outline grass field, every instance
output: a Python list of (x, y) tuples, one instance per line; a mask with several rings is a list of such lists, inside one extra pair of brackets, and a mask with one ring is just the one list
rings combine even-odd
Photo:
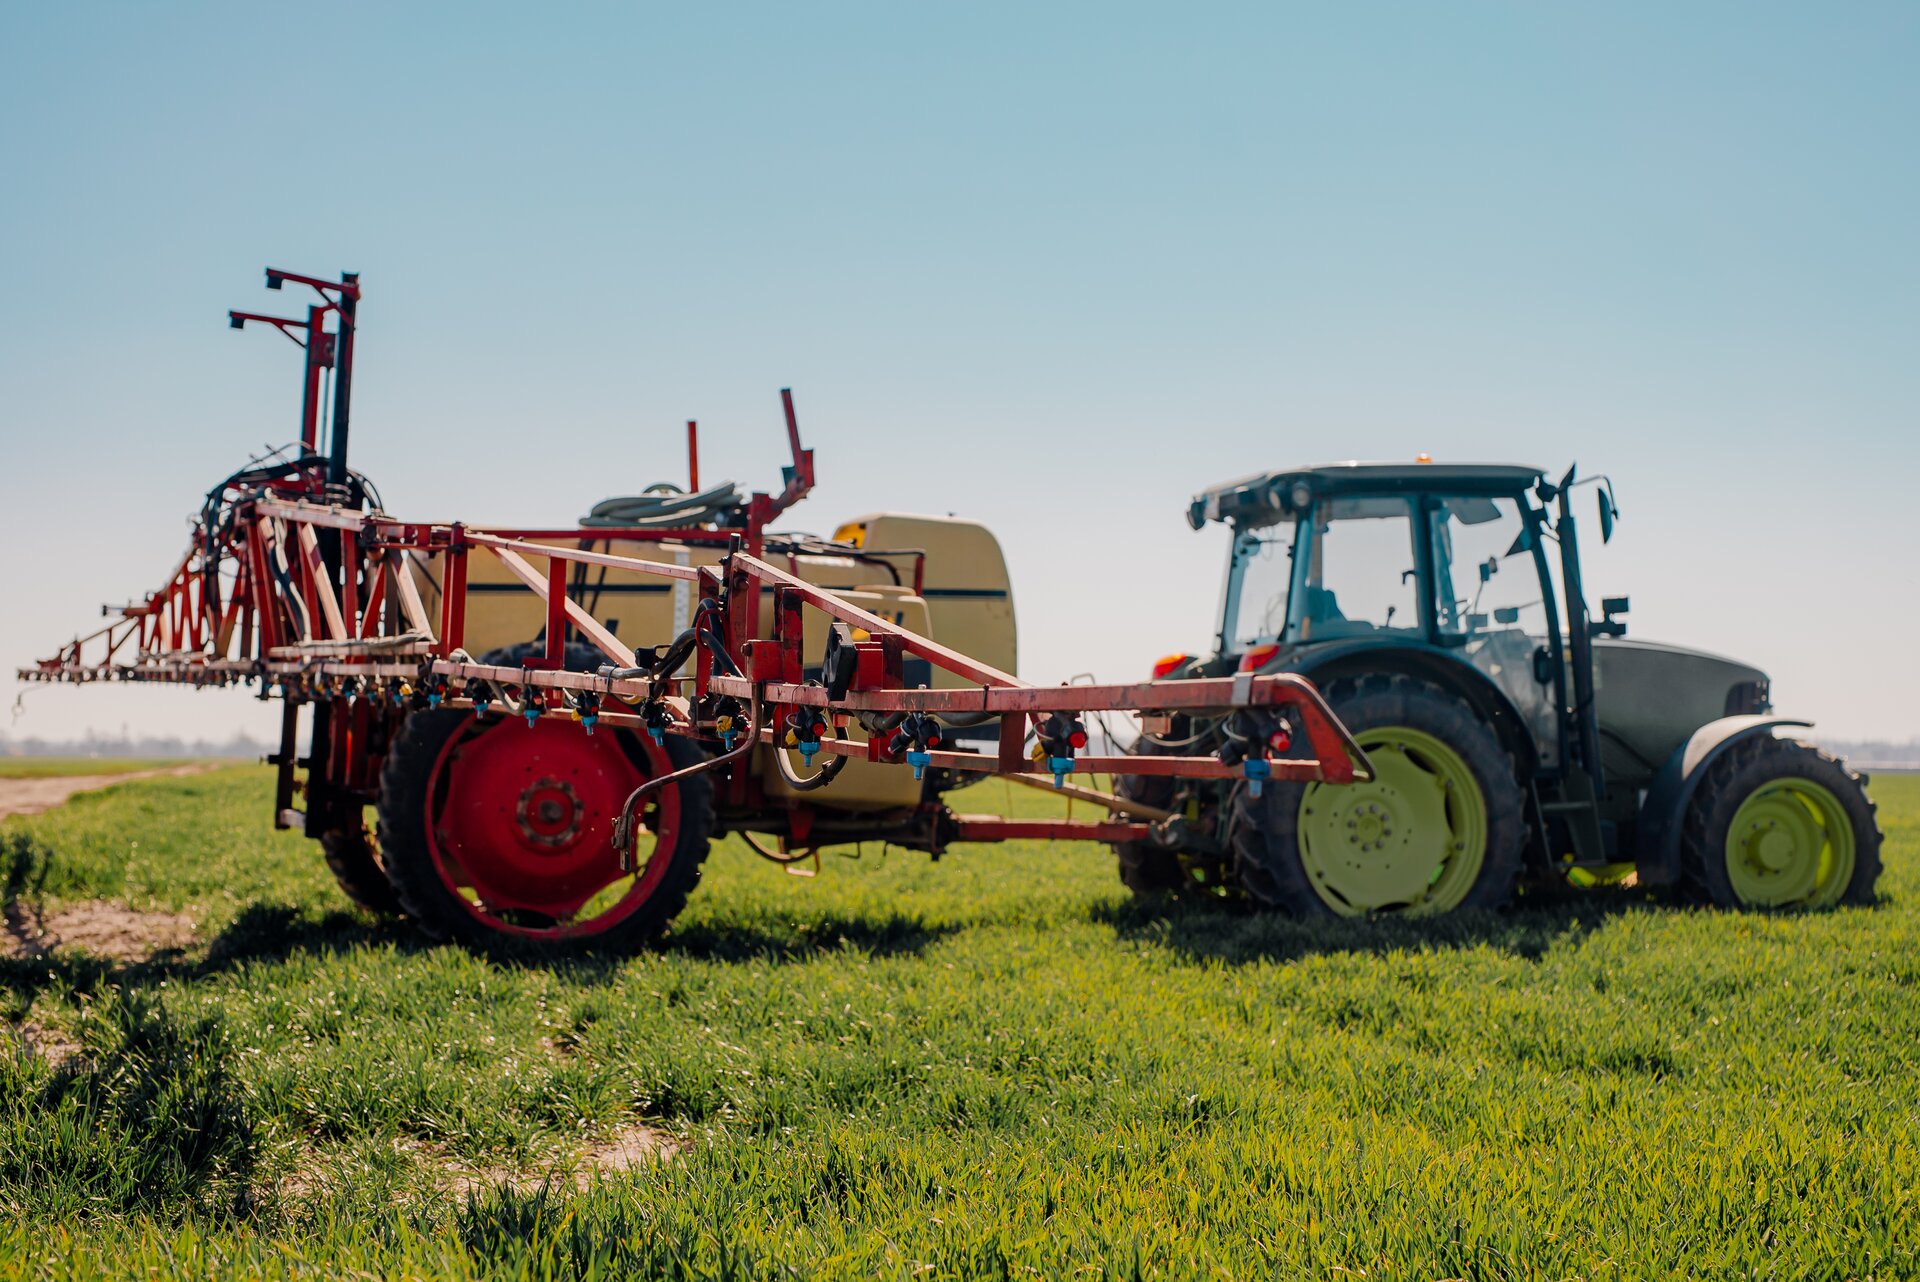
[(0, 756), (0, 779), (115, 775), (190, 764), (190, 759), (168, 758), (34, 756)]
[[(268, 828), (268, 773), (242, 766), (195, 777), (134, 782), (0, 828), (9, 897), (26, 906), (104, 899), (196, 918), (195, 946), (128, 963), (64, 955), (0, 961), (0, 1023), (86, 1048), (57, 1072), (40, 1056), (0, 1050), (0, 1275), (649, 1277), (1915, 1277), (1920, 1263), (1920, 777), (1875, 782), (1889, 849), (1880, 907), (1790, 918), (1673, 908), (1628, 891), (1568, 898), (1463, 921), (1312, 926), (1198, 910), (1161, 914), (1128, 903), (1102, 850), (1036, 846), (832, 859), (817, 880), (792, 879), (729, 843), (663, 950), (624, 961), (487, 960), (345, 912), (313, 847)], [(632, 1171), (581, 1177), (584, 1153), (643, 1122), (684, 1147)], [(988, 784), (969, 806), (1051, 807), (1055, 799)]]

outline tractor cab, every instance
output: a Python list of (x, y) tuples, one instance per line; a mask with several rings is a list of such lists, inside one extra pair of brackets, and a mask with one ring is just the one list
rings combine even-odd
[[(1223, 487), (1196, 500), (1190, 521), (1227, 520), (1236, 531), (1220, 638), (1222, 653), (1265, 644), (1296, 645), (1382, 635), (1454, 646), (1494, 626), (1514, 627), (1525, 610), (1543, 623), (1546, 596), (1534, 570), (1528, 511), (1543, 472), (1532, 468), (1353, 463), (1276, 473)], [(1510, 557), (1521, 557), (1523, 575), (1493, 582)]]
[[(1354, 462), (1263, 474), (1220, 486), (1197, 497), (1188, 512), (1195, 529), (1214, 519), (1229, 524), (1234, 534), (1216, 638), (1217, 666), (1292, 668), (1380, 647), (1423, 653), (1422, 663), (1451, 660), (1467, 663), (1505, 695), (1524, 722), (1543, 765), (1557, 766), (1562, 756), (1553, 694), (1571, 684), (1554, 660), (1568, 618), (1585, 615), (1575, 567), (1573, 599), (1562, 596), (1564, 571), (1550, 551), (1556, 538), (1543, 469), (1513, 465)], [(1608, 601), (1607, 635), (1623, 635), (1626, 601)], [(1600, 491), (1608, 533), (1613, 512), (1610, 490)]]

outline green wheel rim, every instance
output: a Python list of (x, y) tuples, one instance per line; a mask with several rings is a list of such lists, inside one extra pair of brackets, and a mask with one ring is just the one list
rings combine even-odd
[(1297, 829), (1302, 866), (1316, 893), (1335, 912), (1352, 917), (1382, 911), (1441, 913), (1459, 907), (1477, 880), (1486, 861), (1489, 825), (1487, 803), (1479, 783), (1458, 751), (1434, 735), (1406, 727), (1378, 727), (1357, 732), (1356, 739), (1374, 765), (1373, 782), (1340, 786), (1309, 784), (1300, 802)]
[(1852, 879), (1858, 853), (1852, 823), (1835, 794), (1825, 786), (1801, 777), (1772, 779), (1754, 790), (1737, 808), (1725, 839), (1726, 866), (1731, 887), (1742, 902), (1760, 907), (1829, 906), (1840, 901)]

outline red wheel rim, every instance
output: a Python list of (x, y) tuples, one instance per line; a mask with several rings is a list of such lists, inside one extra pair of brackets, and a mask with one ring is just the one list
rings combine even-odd
[(614, 733), (587, 734), (579, 725), (549, 719), (529, 726), (517, 720), (475, 721), (447, 743), (435, 762), (427, 798), (428, 847), (439, 877), (468, 912), (493, 931), (534, 938), (579, 937), (601, 933), (624, 921), (646, 903), (663, 878), (678, 837), (679, 789), (670, 785), (645, 800), (634, 871), (622, 870), (612, 844), (612, 827), (626, 798), (647, 778), (672, 770), (663, 748), (646, 741), (641, 764), (630, 758)]

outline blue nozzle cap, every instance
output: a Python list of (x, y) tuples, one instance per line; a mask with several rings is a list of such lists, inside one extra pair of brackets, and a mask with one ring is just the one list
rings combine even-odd
[(1073, 772), (1075, 767), (1075, 759), (1070, 756), (1060, 757), (1048, 757), (1048, 768), (1053, 772), (1055, 788), (1063, 786), (1065, 775)]
[(436, 708), (440, 705), (441, 697), (438, 692), (434, 692), (430, 691), (427, 699), (429, 708)]
[(479, 699), (474, 702), (475, 713), (476, 717), (484, 716), (488, 710), (491, 701), (484, 699)]
[(925, 751), (917, 750), (910, 750), (905, 755), (905, 760), (913, 768), (913, 776), (915, 780), (922, 780), (925, 769), (931, 760), (931, 754)]
[(533, 726), (540, 716), (540, 710), (535, 706), (529, 705), (523, 709), (523, 714), (529, 727)]
[(658, 727), (648, 727), (648, 732), (656, 746), (664, 746), (664, 730)]
[(725, 731), (720, 734), (721, 741), (726, 750), (731, 751), (736, 734), (734, 731)]
[(1250, 796), (1256, 798), (1261, 796), (1264, 782), (1272, 778), (1271, 763), (1264, 757), (1250, 757), (1244, 762), (1243, 773), (1248, 782), (1248, 791)]
[(581, 720), (583, 727), (588, 735), (593, 735), (597, 721), (597, 714), (583, 714)]
[(797, 744), (797, 748), (805, 764), (810, 767), (813, 759), (820, 747), (818, 740), (806, 740)]

